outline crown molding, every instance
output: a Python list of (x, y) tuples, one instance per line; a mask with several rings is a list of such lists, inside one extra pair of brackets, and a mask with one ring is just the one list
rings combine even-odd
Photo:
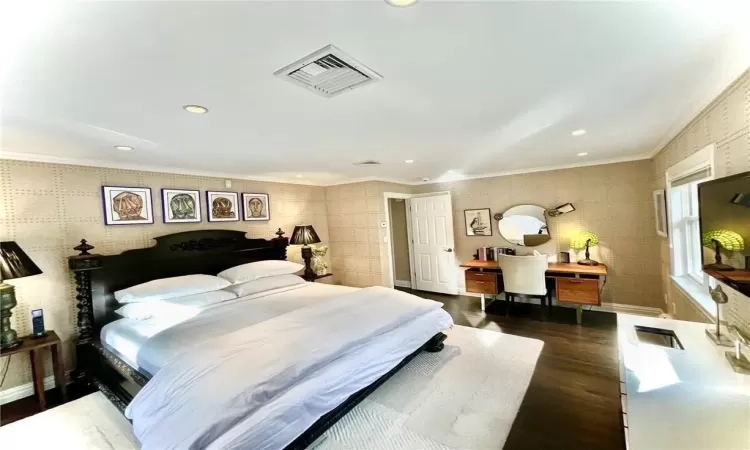
[(649, 160), (651, 156), (646, 154), (632, 156), (606, 159), (581, 163), (566, 164), (551, 166), (546, 166), (490, 173), (486, 174), (462, 176), (462, 177), (445, 181), (436, 180), (432, 180), (425, 182), (403, 183), (401, 184), (418, 185), (423, 185), (449, 183), (461, 181), (524, 174), (576, 168), (596, 166), (644, 160)]
[(402, 185), (416, 185), (419, 183), (406, 181), (385, 177), (381, 177), (372, 176), (368, 177), (362, 177), (347, 179), (340, 181), (329, 183), (322, 185), (326, 187), (368, 182), (379, 182), (392, 183)]
[(207, 177), (279, 183), (314, 186), (321, 186), (323, 185), (304, 181), (291, 181), (273, 177), (255, 176), (251, 176), (235, 173), (193, 170), (175, 167), (148, 165), (76, 158), (8, 151), (4, 150), (0, 152), (0, 159), (5, 159), (22, 161), (71, 165), (126, 170), (133, 170), (160, 173), (166, 173)]
[(162, 173), (254, 181), (279, 183), (310, 186), (326, 187), (368, 182), (381, 182), (412, 186), (446, 183), (461, 181), (514, 175), (550, 171), (619, 163), (650, 159), (652, 156), (646, 154), (579, 163), (529, 168), (475, 175), (469, 175), (448, 181), (433, 180), (427, 181), (406, 181), (385, 177), (378, 177), (374, 176), (353, 178), (329, 183), (318, 183), (302, 181), (293, 181), (272, 177), (255, 176), (224, 172), (202, 171), (173, 167), (148, 165), (76, 158), (8, 151), (2, 150), (0, 154), (0, 159), (94, 167)]

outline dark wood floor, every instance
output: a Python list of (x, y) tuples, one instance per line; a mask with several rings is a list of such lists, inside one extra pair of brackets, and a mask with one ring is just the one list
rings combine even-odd
[[(576, 326), (574, 309), (556, 307), (542, 319), (540, 306), (516, 303), (511, 317), (505, 317), (505, 302), (498, 302), (490, 306), (487, 314), (481, 312), (477, 297), (451, 296), (413, 291), (416, 295), (442, 302), (456, 324), (498, 331), (544, 341), (544, 345), (528, 390), (505, 445), (504, 450), (539, 449), (608, 449), (619, 450), (625, 448), (620, 421), (619, 387), (616, 345), (616, 318), (614, 314), (589, 311), (585, 312), (583, 326)], [(0, 426), (39, 412), (33, 396), (0, 407)], [(88, 393), (73, 388), (71, 394), (75, 398)], [(56, 404), (55, 391), (49, 391), (51, 404)]]
[(625, 445), (620, 417), (619, 381), (616, 340), (616, 314), (585, 310), (582, 327), (575, 324), (575, 309), (556, 307), (542, 319), (540, 305), (516, 304), (510, 317), (505, 317), (505, 302), (501, 301), (489, 306), (487, 314), (480, 312), (479, 299), (472, 297), (452, 296), (405, 290), (420, 296), (442, 302), (456, 324), (504, 332), (510, 334), (542, 340), (544, 345), (528, 390), (504, 447), (505, 450), (537, 449), (624, 449)]

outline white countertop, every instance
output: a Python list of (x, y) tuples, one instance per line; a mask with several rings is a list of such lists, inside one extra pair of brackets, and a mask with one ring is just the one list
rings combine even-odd
[[(715, 346), (705, 335), (706, 324), (623, 314), (618, 314), (618, 338), (621, 365), (624, 364), (626, 389), (625, 406), (627, 416), (630, 450), (711, 450), (750, 449), (750, 376), (734, 373), (723, 353), (734, 349)], [(673, 330), (682, 343), (684, 351), (640, 342), (635, 333), (635, 325)]]

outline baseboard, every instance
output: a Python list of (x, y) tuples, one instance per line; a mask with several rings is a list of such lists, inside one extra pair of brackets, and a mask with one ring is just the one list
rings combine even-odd
[(595, 310), (610, 312), (633, 314), (653, 317), (657, 317), (664, 313), (662, 309), (654, 307), (650, 307), (613, 303), (604, 303), (598, 307), (591, 307)]
[(411, 288), (411, 282), (409, 281), (399, 280), (395, 280), (394, 282), (394, 286), (399, 287), (407, 288)]
[[(2, 405), (34, 395), (33, 383), (29, 382), (18, 386), (0, 391), (0, 405)], [(56, 385), (55, 381), (55, 377), (51, 375), (44, 379), (44, 385), (45, 391), (55, 388)]]
[[(623, 313), (640, 315), (652, 317), (657, 317), (664, 313), (662, 309), (654, 307), (649, 307), (623, 304), (613, 303), (602, 303), (602, 306), (590, 306), (591, 310), (618, 313)], [(515, 303), (541, 304), (540, 299), (519, 297), (515, 299)], [(553, 300), (553, 305), (557, 307), (562, 307), (575, 308), (576, 304), (560, 304)], [(463, 292), (460, 294), (479, 298), (480, 294), (468, 292)], [(491, 301), (491, 296), (487, 296), (487, 302)], [(583, 305), (585, 310), (589, 310), (589, 306)], [(504, 301), (502, 298), (500, 301)]]

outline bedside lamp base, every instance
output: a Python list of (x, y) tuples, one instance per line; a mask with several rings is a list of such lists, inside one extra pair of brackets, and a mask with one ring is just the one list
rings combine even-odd
[(21, 344), (22, 341), (17, 338), (17, 332), (11, 328), (10, 322), (10, 318), (12, 315), (12, 309), (16, 306), (16, 302), (14, 288), (12, 285), (6, 283), (0, 282), (0, 347), (4, 349), (15, 347)]
[(301, 255), (303, 259), (305, 264), (304, 277), (307, 278), (314, 278), (316, 275), (314, 271), (311, 266), (312, 253), (312, 249), (309, 245), (304, 245), (301, 250)]

